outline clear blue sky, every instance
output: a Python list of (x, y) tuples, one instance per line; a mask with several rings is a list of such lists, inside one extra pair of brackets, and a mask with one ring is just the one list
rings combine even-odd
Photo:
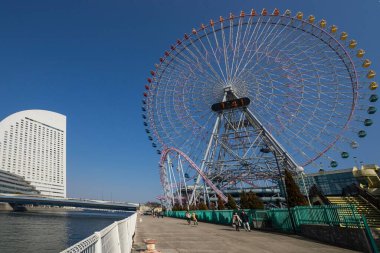
[[(158, 165), (159, 157), (146, 137), (141, 116), (141, 101), (145, 82), (153, 66), (175, 40), (190, 32), (192, 28), (232, 12), (237, 14), (242, 10), (248, 11), (252, 8), (260, 10), (264, 7), (271, 11), (275, 6), (281, 10), (303, 11), (305, 15), (314, 14), (318, 20), (322, 18), (348, 32), (351, 37), (355, 38), (373, 61), (373, 67), (379, 74), (380, 0), (300, 1), (208, 1), (150, 0), (90, 1), (68, 0), (62, 1), (40, 0), (8, 1), (2, 0), (0, 4), (0, 84), (2, 95), (0, 101), (0, 119), (20, 110), (39, 109), (55, 111), (67, 115), (67, 176), (68, 196), (74, 197), (101, 198), (142, 202), (153, 199), (162, 192), (159, 180)], [(379, 163), (380, 117), (378, 112), (374, 119), (375, 124), (368, 132), (368, 137), (361, 144), (362, 150), (359, 159), (369, 163)]]

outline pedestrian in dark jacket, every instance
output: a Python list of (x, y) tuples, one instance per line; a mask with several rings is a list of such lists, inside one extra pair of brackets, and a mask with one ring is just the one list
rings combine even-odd
[(250, 232), (249, 217), (247, 213), (244, 212), (246, 211), (242, 211), (241, 215), (240, 215), (242, 220), (243, 226), (245, 230)]

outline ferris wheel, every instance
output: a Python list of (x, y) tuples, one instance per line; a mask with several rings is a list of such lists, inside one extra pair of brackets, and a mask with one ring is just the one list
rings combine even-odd
[[(305, 18), (301, 11), (293, 15), (288, 9), (282, 15), (276, 8), (271, 15), (265, 8), (259, 14), (253, 10), (247, 14), (242, 11), (237, 17), (231, 14), (226, 18), (220, 17), (217, 21), (211, 20), (178, 40), (164, 54), (147, 80), (143, 103), (143, 116), (147, 134), (157, 152), (162, 155), (160, 164), (161, 178), (166, 196), (174, 204), (174, 199), (183, 199), (185, 182), (191, 196), (186, 201), (190, 203), (210, 191), (215, 196), (223, 197), (214, 187), (223, 192), (233, 189), (255, 187), (277, 180), (279, 168), (295, 172), (301, 167), (310, 172), (326, 167), (337, 168), (340, 160), (351, 158), (359, 146), (358, 140), (367, 136), (366, 128), (374, 124), (370, 116), (377, 112), (374, 103), (379, 99), (375, 92), (378, 86), (374, 80), (376, 73), (370, 67), (372, 62), (365, 57), (365, 51), (359, 48), (357, 42), (349, 37), (347, 32), (339, 32), (336, 25), (328, 25), (325, 19), (317, 21), (313, 14)], [(187, 169), (182, 166), (168, 163), (169, 159), (175, 159), (179, 165), (184, 158), (188, 164)]]

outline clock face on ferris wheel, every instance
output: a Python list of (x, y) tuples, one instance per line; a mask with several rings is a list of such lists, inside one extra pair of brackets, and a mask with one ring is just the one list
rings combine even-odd
[(312, 164), (316, 161), (336, 167), (338, 158), (349, 158), (352, 149), (358, 146), (357, 139), (366, 137), (366, 127), (372, 125), (371, 115), (377, 111), (374, 105), (378, 98), (375, 92), (377, 84), (374, 80), (375, 72), (370, 69), (371, 63), (365, 56), (365, 50), (358, 48), (356, 41), (349, 38), (347, 32), (339, 32), (337, 26), (328, 24), (325, 20), (317, 21), (314, 16), (305, 17), (300, 12), (293, 16), (288, 10), (281, 15), (277, 9), (271, 14), (264, 10), (260, 13), (253, 11), (246, 14), (242, 12), (237, 16), (231, 15), (195, 29), (173, 45), (166, 51), (149, 79), (144, 99), (145, 120), (155, 146), (180, 148), (196, 161), (207, 143), (217, 114), (210, 109), (213, 104), (222, 103), (225, 88), (231, 86), (238, 98), (246, 98), (250, 100), (249, 108), (265, 127), (283, 146), (300, 165), (305, 166)]

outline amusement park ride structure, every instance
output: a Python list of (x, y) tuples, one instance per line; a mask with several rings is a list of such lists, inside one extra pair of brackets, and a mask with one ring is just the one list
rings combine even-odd
[(357, 48), (356, 40), (349, 40), (346, 31), (338, 35), (336, 25), (328, 27), (325, 19), (317, 22), (311, 14), (306, 20), (300, 11), (293, 17), (288, 9), (283, 15), (276, 8), (271, 15), (264, 8), (260, 14), (253, 10), (248, 14), (241, 12), (239, 16), (230, 15), (196, 29), (172, 46), (170, 51), (166, 51), (148, 80), (143, 102), (143, 118), (149, 140), (153, 141), (152, 145), (161, 156), (159, 165), (164, 194), (164, 203), (169, 209), (176, 204), (188, 206), (202, 201), (208, 203), (220, 198), (226, 201), (226, 192), (277, 187), (283, 170), (287, 169), (295, 174), (299, 171), (338, 166), (337, 152), (342, 159), (348, 159), (358, 146), (356, 139), (367, 136), (364, 128), (372, 125), (371, 115), (377, 111), (373, 104), (379, 97), (374, 93), (378, 86), (374, 80), (375, 72), (369, 69), (371, 61), (364, 58), (365, 51)]

